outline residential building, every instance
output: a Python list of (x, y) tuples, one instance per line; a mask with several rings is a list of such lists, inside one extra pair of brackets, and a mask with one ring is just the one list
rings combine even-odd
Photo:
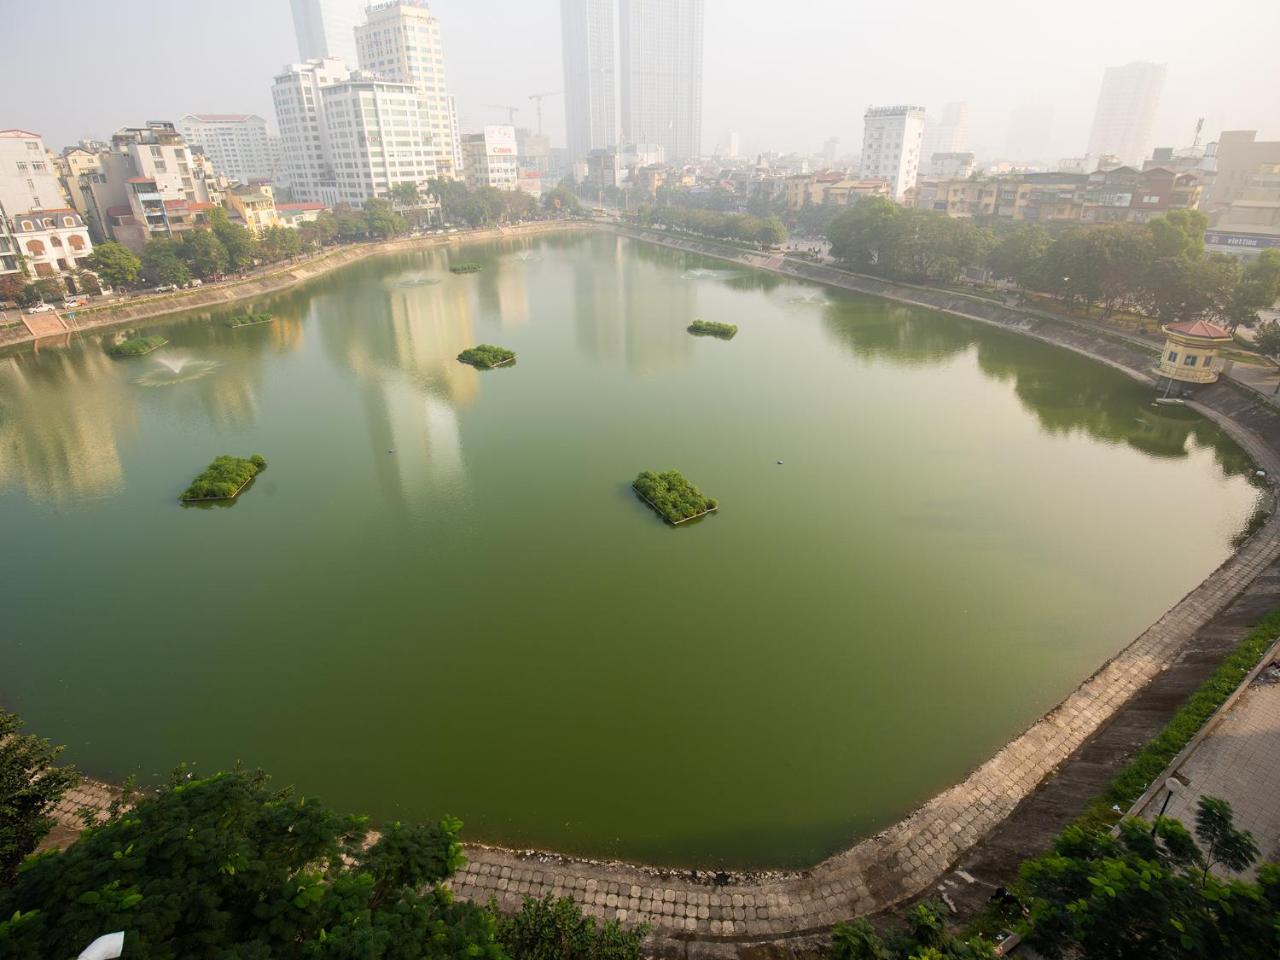
[[(414, 183), (422, 192), (437, 173), (436, 158), (425, 146), (430, 140), (428, 128), (430, 112), (418, 87), (409, 83), (394, 82), (357, 75), (347, 80), (321, 88), (321, 97), (327, 132), (321, 142), (327, 145), (329, 167), (333, 172), (336, 201), (358, 206), (375, 197), (387, 197), (398, 183)], [(302, 199), (325, 201), (320, 197), (306, 197)]]
[(187, 114), (180, 119), (179, 126), (188, 146), (201, 148), (220, 173), (243, 184), (256, 180), (270, 179), (274, 173), (272, 162), (272, 149), (265, 119), (254, 114)]
[(1206, 205), (1211, 213), (1221, 213), (1242, 197), (1264, 165), (1280, 163), (1280, 141), (1258, 141), (1256, 131), (1249, 130), (1223, 131), (1218, 140), (1216, 147), (1216, 175)]
[(456, 135), (456, 108), (448, 92), (444, 53), (439, 23), (424, 0), (392, 0), (368, 7), (367, 22), (355, 28), (358, 62), (361, 70), (368, 74), (415, 87), (422, 97), (425, 110), (419, 150), (425, 150), (433, 168), (429, 176), (461, 177), (463, 163), (460, 139)]
[(465, 182), (469, 188), (490, 187), (503, 190), (516, 190), (518, 177), (518, 151), (515, 127), (507, 125), (490, 125), (483, 128), (482, 132), (463, 135), (464, 167)]
[(256, 187), (242, 187), (231, 190), (225, 197), (227, 207), (254, 236), (260, 236), (269, 227), (281, 225), (271, 186), (266, 184)]
[(518, 173), (516, 184), (516, 189), (536, 199), (541, 199), (543, 188), (543, 180), (541, 172), (535, 169), (529, 169), (521, 168)]
[(569, 155), (573, 162), (584, 160), (591, 151), (615, 147), (619, 141), (616, 32), (615, 13), (617, 0), (561, 0), (561, 16), (566, 132)]
[(1280, 249), (1280, 163), (1262, 164), (1258, 172), (1252, 177), (1240, 197), (1219, 215), (1212, 229), (1206, 233), (1206, 248), (1215, 252), (1227, 252), (1239, 255), (1253, 256), (1265, 249)]
[(338, 202), (336, 177), (330, 153), (322, 90), (326, 87), (347, 80), (351, 73), (342, 59), (324, 58), (287, 66), (274, 78), (273, 95), (276, 117), (282, 145), (283, 171), (288, 180), (293, 199), (332, 206)]
[(52, 277), (77, 270), (83, 266), (82, 261), (92, 253), (93, 246), (86, 226), (77, 211), (68, 206), (52, 209), (30, 210), (9, 217), (13, 241), (24, 259), (27, 274), (34, 277)]
[(628, 142), (660, 144), (669, 162), (697, 157), (701, 151), (704, 0), (619, 0), (619, 92), (621, 139)]
[(10, 274), (19, 273), (23, 268), (20, 258), (18, 243), (12, 232), (6, 217), (0, 215), (0, 277)]
[(1096, 157), (1113, 154), (1126, 164), (1138, 164), (1149, 155), (1152, 130), (1165, 80), (1166, 65), (1147, 62), (1134, 62), (1106, 69), (1098, 99), (1087, 151), (1088, 155)]
[(327, 209), (323, 204), (311, 202), (276, 203), (276, 215), (282, 225), (296, 229), (304, 223), (313, 222), (318, 218), (320, 213)]
[(176, 234), (207, 225), (209, 216), (215, 204), (207, 200), (189, 200), (184, 196), (166, 196), (166, 187), (154, 177), (141, 176), (129, 178), (126, 184), (126, 204), (108, 206), (105, 210), (105, 225), (110, 237), (140, 254), (148, 241), (154, 237), (171, 238)]
[(823, 202), (829, 205), (842, 207), (851, 205), (864, 198), (875, 196), (890, 197), (891, 185), (887, 180), (873, 179), (842, 179), (842, 180), (826, 185), (823, 195)]
[(906, 190), (914, 185), (919, 173), (925, 113), (924, 108), (916, 106), (893, 106), (889, 107), (869, 107), (864, 116), (864, 130), (860, 174), (865, 179), (887, 180), (890, 185), (892, 199), (901, 200)]
[(1093, 222), (1145, 222), (1176, 209), (1196, 209), (1199, 205), (1202, 188), (1198, 178), (1195, 174), (1155, 167), (1140, 171), (1132, 167), (1125, 166), (1108, 170), (1098, 170), (1088, 176), (1080, 219)]
[(299, 53), (299, 60), (303, 62), (315, 59), (340, 59), (350, 66), (357, 62), (354, 29), (364, 22), (364, 12), (368, 0), (291, 0), (292, 13)]
[(975, 168), (975, 157), (973, 153), (965, 152), (935, 152), (930, 156), (928, 166), (928, 175), (933, 178), (944, 179), (963, 179), (973, 175)]
[(37, 134), (17, 129), (0, 130), (0, 207), (11, 217), (33, 210), (57, 209), (66, 205), (58, 179), (58, 170), (48, 157), (41, 137)]

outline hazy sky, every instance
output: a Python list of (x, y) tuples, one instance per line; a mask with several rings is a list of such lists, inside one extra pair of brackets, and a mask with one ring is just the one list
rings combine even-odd
[[(814, 151), (833, 134), (850, 150), (861, 140), (861, 113), (868, 104), (920, 103), (935, 112), (948, 100), (969, 101), (972, 149), (994, 156), (1004, 151), (1012, 107), (1042, 103), (1054, 113), (1050, 158), (1083, 154), (1103, 68), (1137, 59), (1167, 62), (1169, 71), (1155, 139), (1158, 144), (1186, 145), (1198, 116), (1205, 116), (1208, 139), (1223, 129), (1259, 129), (1261, 137), (1280, 139), (1280, 0), (1168, 0), (1160, 3), (1093, 0), (1047, 6), (1020, 0), (989, 0), (976, 6), (948, 2), (876, 3), (850, 0), (706, 0), (703, 141), (709, 151), (729, 128), (739, 130), (744, 153), (765, 149)], [(176, 119), (186, 112), (256, 112), (275, 127), (270, 90), (272, 76), (298, 55), (287, 0), (220, 0), (212, 5), (169, 0), (0, 0), (7, 80), (0, 87), (0, 126), (38, 131), (53, 148), (150, 119)], [(437, 0), (431, 5), (442, 24), (450, 84), (459, 102), (464, 128), (505, 118), (486, 104), (520, 104), (519, 124), (533, 126), (535, 115), (527, 94), (561, 88), (559, 0)], [(563, 99), (545, 100), (544, 123), (555, 144), (563, 144)]]

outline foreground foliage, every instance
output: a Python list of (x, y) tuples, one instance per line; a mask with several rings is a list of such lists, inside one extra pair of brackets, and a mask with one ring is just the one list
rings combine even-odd
[(247, 459), (226, 455), (219, 456), (198, 476), (181, 496), (182, 501), (192, 501), (230, 498), (236, 495), (243, 486), (266, 467), (266, 461), (261, 455), (255, 454)]
[(53, 825), (49, 813), (66, 792), (79, 781), (78, 775), (72, 768), (52, 766), (62, 749), (38, 737), (21, 733), (22, 722), (17, 715), (0, 711), (0, 888), (11, 882), (19, 864), (32, 853)]
[(155, 335), (127, 339), (107, 346), (106, 351), (109, 356), (116, 358), (129, 358), (145, 355), (165, 345), (168, 341), (163, 337)]
[(669, 470), (660, 474), (647, 471), (640, 473), (632, 485), (634, 490), (668, 521), (674, 524), (688, 520), (719, 508), (716, 500), (703, 496), (701, 491), (676, 470)]
[(234, 328), (271, 322), (274, 318), (273, 314), (265, 313), (245, 313), (232, 316), (227, 322), (228, 327)]
[[(126, 810), (114, 809), (105, 823), (86, 830), (68, 849), (30, 859), (10, 882), (0, 882), (0, 955), (9, 960), (44, 960), (73, 957), (102, 932), (124, 930), (124, 956), (130, 960), (277, 960), (639, 960), (643, 933), (583, 918), (571, 901), (527, 901), (515, 917), (498, 918), (492, 908), (456, 900), (442, 883), (465, 862), (458, 839), (462, 823), (449, 817), (431, 826), (385, 825), (374, 842), (366, 818), (340, 815), (318, 802), (272, 787), (263, 772), (234, 771), (192, 781), (179, 772), (165, 787)], [(0, 779), (0, 810), (9, 809), (22, 787)]]
[(457, 356), (458, 360), (482, 369), (488, 369), (511, 362), (516, 358), (516, 354), (509, 349), (487, 344), (482, 344), (463, 351)]
[(691, 334), (701, 336), (712, 336), (727, 340), (733, 338), (738, 331), (738, 326), (725, 323), (701, 320), (699, 319), (690, 324), (686, 330)]
[(463, 262), (449, 266), (449, 271), (455, 274), (463, 274), (480, 272), (482, 268), (482, 264), (475, 262)]
[(608, 921), (598, 927), (594, 918), (583, 916), (573, 900), (566, 897), (555, 899), (549, 893), (543, 900), (525, 898), (521, 910), (512, 916), (499, 918), (497, 936), (508, 954), (520, 960), (641, 960), (641, 942), (648, 928), (643, 926), (631, 931), (624, 930), (616, 921)]

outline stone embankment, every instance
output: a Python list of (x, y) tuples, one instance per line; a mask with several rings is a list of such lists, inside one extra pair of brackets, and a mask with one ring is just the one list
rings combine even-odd
[[(980, 847), (1016, 810), (1023, 809), (1060, 766), (1074, 757), (1139, 693), (1189, 649), (1197, 635), (1280, 557), (1280, 514), (1276, 514), (1236, 553), (1056, 707), (962, 780), (889, 828), (804, 871), (750, 874), (671, 870), (474, 845), (467, 846), (468, 865), (451, 880), (456, 894), (482, 903), (492, 898), (504, 909), (517, 908), (523, 896), (569, 896), (593, 917), (651, 925), (653, 950), (663, 955), (690, 957), (739, 957), (754, 944), (786, 940), (795, 945), (851, 916), (876, 913), (930, 889), (954, 865)], [(1153, 353), (1137, 342), (975, 298), (854, 275), (820, 265), (763, 257), (701, 241), (636, 234), (622, 228), (622, 233), (802, 279), (838, 286), (943, 311), (1017, 332), (1084, 354), (1149, 383)], [(1271, 476), (1280, 476), (1280, 415), (1251, 392), (1223, 384), (1201, 393), (1193, 407), (1218, 422)], [(1060, 809), (1053, 812), (1063, 824), (1079, 809)]]
[(42, 322), (34, 331), (28, 317), (22, 316), (23, 323), (0, 327), (0, 348), (36, 341), (46, 337), (64, 338), (74, 333), (159, 318), (169, 314), (220, 307), (281, 292), (345, 266), (374, 256), (469, 242), (568, 230), (591, 228), (589, 223), (556, 221), (465, 232), (440, 236), (432, 235), (339, 246), (286, 264), (276, 264), (243, 279), (226, 281), (171, 293), (139, 296), (117, 301), (106, 301), (73, 311), (74, 318), (66, 314), (45, 314), (33, 315)]

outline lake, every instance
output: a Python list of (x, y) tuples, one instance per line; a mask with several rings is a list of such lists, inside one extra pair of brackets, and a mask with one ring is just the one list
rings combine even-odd
[[(228, 329), (232, 309), (146, 323), (171, 343), (139, 360), (107, 359), (108, 332), (86, 335), (71, 347), (0, 355), (0, 581), (5, 586), (0, 699), (90, 774), (156, 783), (182, 760), (207, 773), (241, 760), (337, 807), (385, 820), (461, 816), (469, 839), (687, 866), (802, 867), (890, 823), (965, 774), (1052, 706), (1226, 558), (1257, 502), (1246, 457), (1217, 427), (1184, 409), (1151, 406), (1153, 390), (1077, 355), (939, 313), (745, 270), (602, 232), (542, 236), (392, 255), (347, 267), (294, 292), (248, 305), (277, 315), (274, 324)], [(628, 487), (638, 471), (677, 468), (721, 505), (718, 514), (675, 528), (665, 525)], [(264, 454), (270, 466), (231, 506), (181, 507), (177, 496), (216, 454)], [(515, 349), (515, 365), (479, 372), (454, 358), (478, 342)], [(695, 317), (740, 326), (730, 342), (685, 333)], [(451, 275), (449, 261), (483, 263), (477, 274)]]

